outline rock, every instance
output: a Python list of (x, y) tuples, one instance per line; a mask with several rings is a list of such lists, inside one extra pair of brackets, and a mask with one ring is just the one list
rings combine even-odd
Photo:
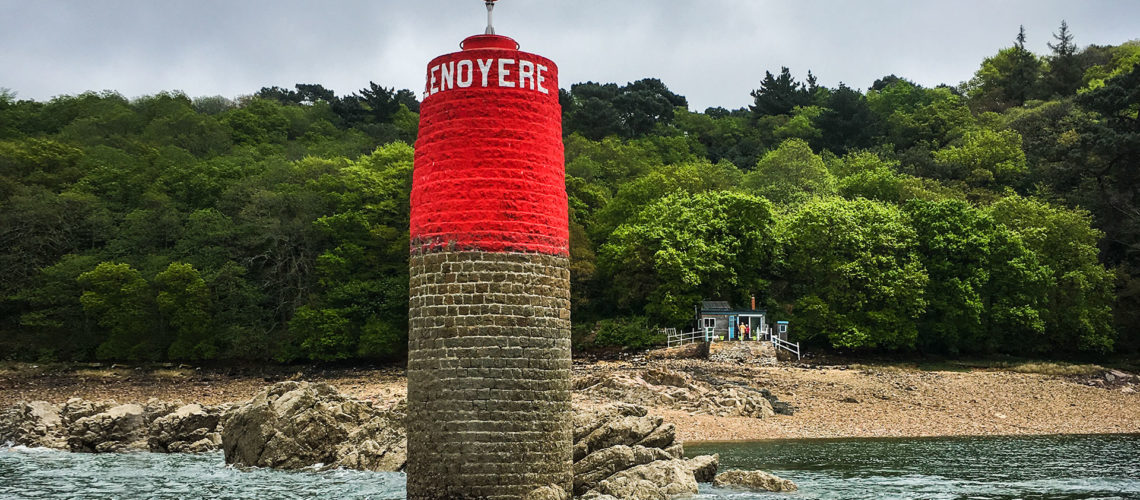
[(687, 358), (698, 359), (703, 359), (708, 357), (709, 353), (709, 344), (705, 342), (696, 342), (670, 348), (665, 348), (655, 349), (648, 352), (646, 357), (651, 360), (656, 359), (683, 359)]
[[(696, 494), (698, 490), (694, 475), (685, 460), (674, 459), (672, 460), (660, 460), (636, 466), (613, 475), (600, 483), (595, 489), (600, 493), (607, 494), (621, 498), (669, 498), (673, 496)], [(647, 488), (647, 484), (657, 490), (661, 496), (656, 496)]]
[(774, 492), (787, 492), (796, 491), (797, 487), (793, 482), (762, 471), (751, 471), (731, 470), (716, 475), (713, 481), (714, 486), (721, 487), (731, 487)]
[(400, 470), (406, 462), (406, 433), (403, 414), (398, 411), (383, 412), (374, 408), (370, 403), (349, 398), (328, 385), (289, 381), (279, 383), (267, 388), (242, 405), (232, 408), (226, 415), (221, 436), (226, 463), (239, 465), (294, 469), (316, 466), (328, 468), (343, 467), (382, 471)]
[(777, 396), (767, 389), (761, 389), (760, 394), (769, 401), (774, 412), (778, 414), (790, 416), (794, 415), (795, 407), (789, 403), (780, 401)]
[(153, 420), (149, 428), (148, 446), (153, 452), (197, 453), (215, 450), (221, 445), (221, 438), (218, 429), (220, 415), (218, 410), (211, 411), (197, 403), (182, 406), (167, 414)]
[(639, 443), (657, 429), (662, 423), (662, 418), (657, 416), (625, 416), (607, 421), (575, 443), (573, 456), (576, 461), (581, 459), (593, 451), (617, 445), (625, 445), (630, 446)]
[(66, 439), (60, 407), (45, 401), (36, 401), (28, 403), (20, 403), (10, 408), (0, 416), (0, 443), (10, 442), (16, 445), (31, 447), (66, 448)]
[(104, 453), (146, 449), (146, 431), (145, 408), (137, 404), (125, 404), (109, 408), (105, 411), (77, 419), (69, 426), (67, 444), (69, 449), (74, 452), (85, 452)]
[(394, 471), (403, 469), (406, 459), (407, 440), (404, 419), (406, 412), (406, 404), (402, 404), (386, 412), (378, 412), (366, 423), (350, 433), (347, 441), (339, 446), (337, 451), (339, 458), (336, 466), (354, 469), (378, 471)]
[[(596, 374), (578, 378), (574, 382), (574, 389), (580, 393), (596, 397), (648, 406), (667, 407), (695, 413), (711, 414), (721, 416), (743, 416), (759, 418), (766, 418), (775, 414), (772, 403), (775, 397), (744, 385), (726, 387), (715, 387), (707, 383), (695, 381), (691, 376), (683, 372), (650, 367), (639, 372)], [(785, 411), (790, 411), (790, 406), (784, 405)]]
[(555, 486), (545, 486), (532, 491), (523, 497), (523, 500), (570, 500), (571, 496), (563, 489)]
[(708, 483), (713, 481), (717, 473), (719, 465), (719, 453), (712, 455), (703, 455), (695, 457), (686, 461), (688, 466), (694, 475), (694, 479), (699, 483)]
[(573, 415), (574, 432), (573, 439), (576, 443), (606, 422), (615, 418), (629, 416), (641, 417), (647, 415), (647, 409), (640, 406), (623, 403), (613, 403), (597, 409), (586, 411), (575, 411)]
[(684, 458), (684, 449), (682, 443), (675, 443), (664, 450), (674, 458)]
[(637, 443), (638, 445), (651, 448), (659, 448), (663, 450), (674, 444), (676, 432), (675, 424), (670, 423), (665, 423), (659, 426)]
[(78, 398), (70, 398), (61, 409), (61, 418), (65, 427), (69, 427), (77, 421), (83, 418), (89, 417), (105, 411), (115, 404), (107, 402), (97, 402), (89, 401)]
[(1128, 381), (1134, 377), (1133, 375), (1122, 371), (1116, 370), (1110, 370), (1105, 374), (1105, 378), (1108, 382), (1115, 383), (1123, 383)]
[(656, 448), (647, 448), (643, 446), (634, 446), (616, 445), (592, 453), (574, 464), (574, 492), (580, 495), (593, 488), (601, 481), (629, 468), (658, 460), (670, 460), (674, 458), (664, 450)]
[(849, 396), (840, 400), (840, 402), (847, 403), (859, 403), (860, 401), (856, 398)]

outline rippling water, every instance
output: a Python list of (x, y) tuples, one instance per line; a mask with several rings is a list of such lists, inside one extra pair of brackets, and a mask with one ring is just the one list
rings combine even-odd
[[(791, 440), (744, 443), (692, 443), (685, 446), (688, 455), (720, 453), (722, 468), (767, 470), (797, 483), (801, 490), (793, 497), (805, 499), (1039, 499), (1061, 500), (1082, 499), (1140, 499), (1140, 436), (1071, 436), (893, 439)], [(774, 498), (781, 495), (743, 496), (703, 487), (701, 498)]]
[[(685, 446), (688, 454), (720, 453), (722, 468), (763, 469), (796, 481), (801, 491), (790, 494), (753, 494), (702, 486), (698, 499), (746, 499), (771, 498), (816, 499), (1140, 499), (1140, 436), (1060, 436), (1052, 437), (770, 441), (747, 443), (695, 443)], [(348, 471), (311, 471), (289, 472), (260, 469), (245, 471), (224, 466), (222, 454), (174, 455), (143, 453), (96, 455), (14, 447), (0, 449), (0, 499), (182, 499), (186, 498), (229, 499), (311, 498), (360, 499), (403, 499), (405, 479), (403, 474)]]

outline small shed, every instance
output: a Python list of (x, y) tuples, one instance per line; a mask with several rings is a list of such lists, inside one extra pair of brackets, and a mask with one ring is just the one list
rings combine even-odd
[[(717, 340), (723, 339), (728, 340), (758, 340), (762, 338), (762, 332), (766, 332), (768, 328), (766, 311), (762, 309), (746, 309), (734, 308), (726, 301), (701, 301), (698, 317), (698, 328), (704, 331), (711, 329), (713, 338)], [(747, 326), (748, 335), (744, 334), (744, 326)]]

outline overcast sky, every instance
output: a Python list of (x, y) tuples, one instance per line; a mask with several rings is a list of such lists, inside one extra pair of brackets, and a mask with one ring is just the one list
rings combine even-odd
[[(711, 106), (734, 108), (746, 105), (767, 69), (776, 72), (785, 65), (801, 80), (809, 69), (828, 87), (842, 82), (863, 90), (879, 77), (893, 73), (925, 85), (954, 84), (969, 79), (983, 59), (1012, 44), (1019, 25), (1026, 26), (1029, 47), (1042, 55), (1062, 19), (1067, 20), (1079, 46), (1120, 43), (1140, 37), (1140, 0), (962, 0), (958, 1), (880, 0), (847, 1), (800, 0), (501, 0), (494, 13), (497, 32), (517, 39), (523, 50), (547, 56), (560, 66), (562, 88), (585, 80), (624, 83), (646, 77), (659, 77), (675, 92), (687, 96), (694, 111)], [(307, 1), (285, 0), (0, 0), (0, 86), (15, 92), (19, 98), (43, 100), (56, 95), (110, 89), (131, 97), (178, 89), (191, 96), (252, 94), (263, 86), (319, 83), (343, 95), (367, 86), (368, 82), (422, 91), (424, 68), (431, 57), (457, 50), (460, 39), (483, 31), (486, 11), (478, 0), (343, 0)]]

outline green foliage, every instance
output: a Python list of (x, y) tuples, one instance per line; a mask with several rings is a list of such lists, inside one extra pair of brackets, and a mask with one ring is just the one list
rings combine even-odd
[(154, 280), (158, 290), (156, 300), (159, 312), (163, 315), (166, 322), (174, 331), (174, 340), (168, 351), (170, 359), (214, 359), (217, 355), (217, 347), (211, 343), (210, 335), (214, 328), (211, 317), (210, 290), (198, 271), (190, 264), (172, 262), (166, 270), (156, 275)]
[(919, 345), (923, 350), (956, 353), (964, 351), (990, 353), (1000, 350), (1016, 354), (1024, 353), (1029, 340), (1040, 338), (1043, 333), (1044, 291), (1051, 285), (1048, 268), (1039, 265), (1034, 254), (1022, 244), (1020, 238), (1005, 227), (997, 224), (987, 213), (959, 200), (932, 202), (915, 200), (905, 206), (911, 225), (916, 231), (919, 255), (930, 279), (925, 290), (927, 308), (919, 324)]
[(764, 199), (735, 192), (712, 191), (698, 194), (674, 193), (648, 206), (629, 223), (619, 227), (602, 247), (599, 256), (599, 264), (611, 284), (618, 304), (626, 310), (645, 311), (653, 323), (667, 325), (683, 323), (692, 317), (692, 306), (703, 297), (744, 298), (751, 292), (766, 288), (761, 274), (769, 270), (774, 251), (773, 229), (774, 223), (771, 204)]
[(925, 310), (926, 300), (923, 293), (929, 279), (920, 262), (915, 233), (899, 208), (872, 201), (826, 198), (809, 201), (796, 208), (780, 225), (780, 237), (783, 249), (779, 274), (791, 284), (788, 296), (781, 298), (793, 302), (792, 320), (799, 335), (806, 340), (844, 349), (905, 349), (914, 347), (918, 336), (916, 321)]
[(746, 175), (742, 183), (745, 188), (776, 203), (792, 203), (805, 200), (813, 196), (835, 194), (835, 180), (820, 156), (816, 155), (805, 141), (798, 139), (789, 139), (781, 144), (777, 149), (768, 153), (758, 162), (754, 171)]
[(951, 146), (935, 152), (934, 157), (937, 163), (947, 171), (950, 178), (965, 180), (971, 185), (984, 186), (995, 184), (1002, 186), (1015, 186), (1028, 171), (1025, 152), (1021, 149), (1022, 138), (1016, 131), (1011, 130), (993, 131), (984, 129), (966, 132), (959, 145)]
[(1047, 302), (1043, 315), (1047, 339), (1036, 347), (1042, 351), (1049, 349), (1077, 350), (1102, 353), (1111, 351), (1117, 334), (1112, 327), (1113, 274), (1098, 261), (1097, 244), (1103, 233), (1091, 227), (1089, 213), (1054, 206), (1035, 200), (1013, 196), (1002, 199), (989, 208), (995, 220), (1014, 231), (1037, 256), (1041, 264), (1051, 270), (1051, 283), (1047, 290)]
[(161, 359), (165, 341), (164, 335), (150, 335), (155, 311), (154, 298), (149, 284), (136, 269), (125, 263), (102, 262), (91, 271), (79, 275), (78, 282), (85, 288), (79, 300), (85, 312), (95, 317), (100, 325), (108, 329), (108, 339), (98, 346), (96, 356), (100, 359), (152, 360)]
[[(800, 83), (785, 69), (760, 81), (749, 108), (692, 110), (659, 79), (643, 79), (623, 85), (586, 82), (561, 91), (569, 205), (572, 315), (577, 325), (600, 325), (596, 344), (644, 348), (661, 340), (650, 326), (687, 327), (701, 298), (746, 303), (750, 295), (794, 321), (793, 332), (808, 342), (840, 348), (1074, 356), (1140, 349), (1140, 227), (1137, 216), (1140, 155), (1140, 44), (1077, 48), (1064, 22), (1047, 57), (1031, 54), (1022, 31), (1015, 44), (983, 62), (974, 79), (960, 88), (925, 88), (893, 74), (877, 80), (865, 94), (841, 84), (835, 89), (819, 86), (811, 73)], [(233, 100), (169, 92), (128, 100), (116, 92), (86, 93), (37, 103), (0, 88), (0, 327), (0, 358), (163, 360), (398, 360), (406, 354), (408, 197), (419, 107), (413, 92), (370, 84), (343, 97), (316, 83), (264, 88), (254, 96)]]
[(665, 343), (665, 339), (658, 329), (650, 327), (646, 317), (640, 316), (602, 320), (597, 323), (594, 345), (604, 347), (621, 347), (631, 349), (644, 349), (659, 346)]

